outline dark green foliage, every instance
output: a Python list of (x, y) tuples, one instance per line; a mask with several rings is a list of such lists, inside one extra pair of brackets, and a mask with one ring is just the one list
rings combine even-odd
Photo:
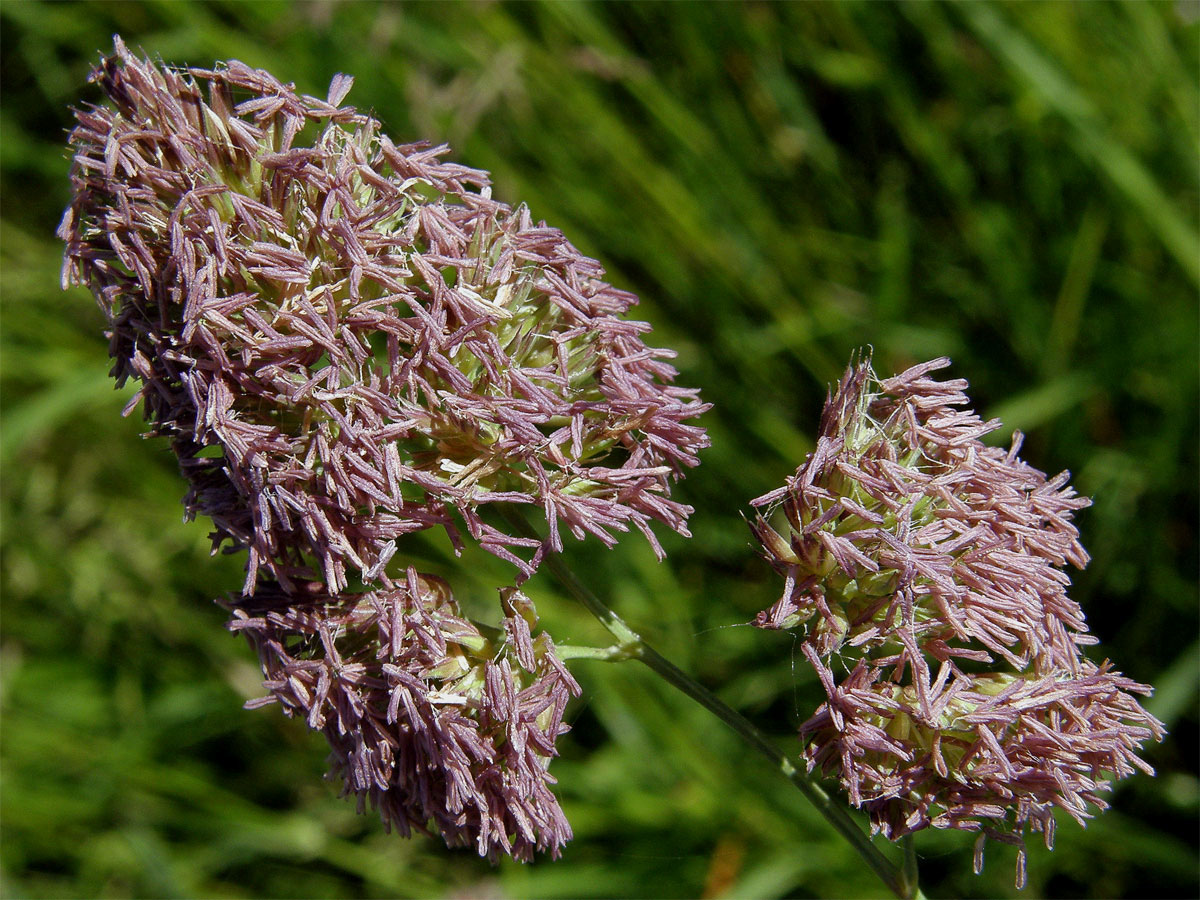
[[(100, 314), (84, 290), (59, 293), (56, 224), (67, 199), (67, 106), (98, 98), (85, 76), (114, 33), (166, 62), (201, 65), (236, 56), (320, 96), (338, 70), (358, 77), (348, 102), (373, 110), (393, 138), (450, 140), (456, 161), (491, 170), (502, 200), (523, 200), (640, 297), (657, 344), (680, 349), (681, 383), (702, 388), (714, 445), (680, 491), (696, 508), (693, 541), (663, 535), (670, 559), (661, 566), (636, 538), (610, 552), (568, 544), (575, 570), (653, 642), (788, 746), (821, 693), (787, 636), (739, 627), (778, 596), (776, 575), (753, 555), (740, 511), (792, 471), (810, 447), (824, 393), (858, 345), (873, 344), (880, 373), (946, 353), (981, 411), (1029, 432), (1023, 457), (1051, 473), (1067, 466), (1095, 505), (1077, 520), (1093, 561), (1073, 587), (1106, 656), (1159, 691), (1148, 706), (1172, 731), (1148, 756), (1160, 777), (1130, 779), (1086, 832), (1064, 820), (1055, 853), (1031, 852), (1029, 896), (1194, 896), (1197, 892), (1197, 340), (1199, 35), (1194, 4), (638, 4), (30, 3), (0, 3), (2, 278), (3, 705), (0, 891), (7, 896), (716, 896), (875, 896), (882, 887), (801, 798), (708, 715), (634, 665), (576, 664), (585, 692), (555, 771), (577, 835), (561, 862), (491, 868), (430, 840), (389, 837), (322, 782), (324, 740), (274, 710), (240, 711), (258, 690), (253, 658), (210, 600), (241, 585), (240, 558), (208, 559), (205, 524), (179, 522), (183, 484), (165, 445), (139, 441), (108, 381)], [(1012, 895), (1012, 849), (992, 846), (984, 877), (970, 875), (970, 836), (927, 832), (917, 837), (928, 896)], [(408, 548), (454, 582), (459, 599), (485, 610), (512, 571), (478, 553), (457, 564), (440, 543)], [(602, 632), (539, 575), (529, 590), (559, 642), (602, 643)]]

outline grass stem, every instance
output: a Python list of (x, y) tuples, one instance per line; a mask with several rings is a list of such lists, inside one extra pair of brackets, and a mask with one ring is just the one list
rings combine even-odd
[[(896, 897), (908, 900), (923, 898), (918, 885), (914, 854), (910, 865), (906, 854), (904, 869), (900, 869), (872, 843), (871, 839), (855, 820), (844, 804), (836, 801), (808, 774), (794, 765), (785, 752), (773, 744), (760, 729), (649, 645), (612, 610), (595, 595), (556, 554), (549, 554), (543, 562), (568, 593), (591, 612), (617, 640), (618, 646), (602, 654), (592, 654), (592, 658), (614, 659), (623, 657), (639, 660), (665, 681), (709, 710), (779, 769), (816, 808), (837, 832), (843, 836)], [(504, 508), (504, 518), (525, 536), (536, 537), (535, 532), (521, 513)]]

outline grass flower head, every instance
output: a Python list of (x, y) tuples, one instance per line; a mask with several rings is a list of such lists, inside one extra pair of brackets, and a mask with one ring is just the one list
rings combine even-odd
[(231, 629), (245, 635), (258, 652), (269, 694), (249, 707), (276, 703), (324, 733), (331, 747), (332, 774), (342, 780), (344, 793), (357, 796), (361, 813), (367, 802), (377, 808), (385, 824), (407, 836), (412, 828), (439, 832), (450, 847), (470, 846), (494, 861), (504, 854), (527, 862), (537, 850), (555, 856), (573, 833), (550, 787), (555, 781), (548, 771), (557, 738), (568, 730), (562, 719), (566, 702), (580, 691), (544, 632), (534, 635), (537, 619), (531, 603), (520, 592), (507, 592), (503, 629), (488, 636), (461, 614), (445, 581), (410, 570), (396, 588), (334, 597), (316, 583), (288, 593), (271, 586), (233, 603)]
[[(115, 378), (141, 382), (138, 398), (154, 433), (169, 436), (192, 488), (184, 503), (215, 522), (214, 542), (249, 550), (246, 592), (253, 591), (260, 571), (282, 582), (320, 576), (334, 593), (348, 587), (348, 570), (369, 582), (383, 577), (399, 536), (440, 524), (458, 541), (457, 521), (482, 545), (530, 575), (545, 551), (561, 549), (560, 529), (613, 544), (613, 532), (638, 527), (662, 555), (649, 524), (655, 520), (684, 533), (690, 508), (670, 498), (670, 486), (707, 442), (703, 430), (687, 422), (704, 410), (694, 391), (672, 386), (671, 352), (645, 346), (646, 324), (622, 318), (637, 298), (604, 282), (599, 264), (579, 253), (558, 231), (492, 198), (487, 173), (442, 160), (447, 148), (392, 143), (375, 120), (342, 104), (353, 80), (338, 74), (324, 99), (301, 95), (269, 74), (234, 61), (206, 70), (174, 71), (137, 58), (119, 40), (94, 75), (108, 104), (80, 110), (72, 136), (74, 197), (59, 230), (68, 245), (63, 280), (90, 286), (108, 319)], [(515, 536), (483, 515), (489, 504), (537, 505), (550, 525), (545, 542)]]
[[(1150, 767), (1136, 755), (1142, 742), (1163, 737), (1162, 726), (1135, 701), (1150, 689), (1084, 657), (1080, 648), (1093, 643), (1080, 608), (1068, 595), (1065, 566), (1088, 563), (1071, 516), (1090, 501), (1075, 495), (1066, 472), (1052, 478), (1019, 459), (1020, 434), (1008, 450), (986, 446), (980, 438), (1000, 426), (967, 410), (966, 381), (936, 381), (929, 374), (950, 362), (939, 358), (887, 379), (878, 379), (867, 360), (851, 366), (825, 405), (817, 447), (785, 486), (753, 501), (765, 511), (751, 524), (767, 558), (786, 578), (781, 600), (755, 620), (761, 627), (795, 629), (828, 699), (801, 728), (808, 764), (839, 776), (853, 804), (869, 811), (873, 827), (893, 839), (929, 826), (963, 828), (1017, 844), (1028, 826), (1053, 840), (1053, 809), (1060, 806), (1082, 823), (1115, 779)], [(1022, 850), (1017, 881), (1024, 882)]]

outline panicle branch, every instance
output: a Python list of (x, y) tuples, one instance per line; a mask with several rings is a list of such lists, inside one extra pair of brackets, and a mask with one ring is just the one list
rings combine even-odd
[(231, 630), (244, 634), (259, 653), (269, 694), (248, 707), (279, 703), (287, 715), (300, 717), (329, 740), (332, 774), (343, 781), (343, 793), (356, 795), (361, 813), (368, 802), (378, 809), (386, 826), (408, 836), (412, 828), (440, 833), (449, 846), (470, 846), (495, 862), (503, 854), (528, 862), (536, 850), (556, 856), (573, 834), (550, 786), (556, 781), (548, 772), (558, 736), (568, 731), (562, 717), (568, 700), (580, 692), (546, 633), (532, 634), (537, 621), (531, 602), (520, 592), (509, 594), (503, 630), (490, 637), (462, 616), (445, 581), (409, 569), (404, 582), (394, 588), (332, 597), (316, 582), (285, 591), (275, 584), (231, 603)]
[(1151, 689), (1087, 659), (1080, 649), (1092, 643), (1081, 608), (1067, 596), (1066, 564), (1082, 568), (1088, 561), (1071, 516), (1090, 502), (1070, 489), (1066, 472), (1052, 478), (1019, 459), (1020, 433), (1007, 450), (987, 446), (979, 439), (1000, 425), (966, 410), (965, 380), (935, 381), (929, 374), (950, 364), (946, 358), (930, 361), (889, 379), (877, 378), (868, 359), (852, 365), (826, 403), (816, 449), (783, 487), (752, 502), (763, 511), (750, 523), (767, 559), (785, 578), (784, 594), (755, 620), (761, 628), (798, 630), (804, 654), (820, 678), (827, 700), (800, 729), (809, 766), (838, 775), (853, 804), (869, 812), (873, 828), (894, 839), (930, 826), (970, 830), (1021, 846), (1017, 883), (1024, 884), (1023, 832), (1029, 827), (1053, 840), (1055, 806), (1083, 822), (1093, 806), (1101, 809), (1112, 779), (1151, 768), (1136, 755), (1142, 742), (1162, 739), (1164, 729), (1133, 697)]

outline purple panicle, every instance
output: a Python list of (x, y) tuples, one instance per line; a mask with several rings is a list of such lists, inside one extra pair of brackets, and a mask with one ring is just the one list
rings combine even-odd
[[(172, 70), (135, 57), (117, 37), (114, 53), (92, 74), (107, 103), (80, 110), (72, 136), (74, 196), (58, 231), (67, 244), (62, 282), (89, 286), (107, 318), (114, 378), (140, 384), (125, 412), (140, 406), (152, 434), (168, 437), (189, 485), (185, 508), (214, 522), (213, 549), (247, 550), (246, 577), (229, 627), (246, 635), (259, 654), (269, 695), (249, 705), (276, 704), (326, 735), (344, 792), (377, 808), (388, 828), (430, 830), (491, 859), (556, 854), (572, 834), (555, 797), (549, 772), (568, 699), (579, 691), (524, 594), (506, 587), (502, 629), (476, 625), (462, 617), (444, 581), (416, 573), (396, 551), (399, 537), (433, 527), (444, 527), (458, 548), (462, 532), (530, 577), (546, 553), (561, 550), (561, 531), (614, 544), (616, 533), (638, 528), (662, 556), (651, 522), (685, 533), (690, 508), (670, 498), (671, 487), (708, 443), (703, 429), (688, 423), (706, 409), (693, 390), (673, 386), (672, 353), (645, 345), (646, 324), (622, 318), (637, 298), (602, 281), (603, 269), (530, 213), (492, 200), (487, 174), (444, 160), (448, 148), (391, 142), (375, 120), (342, 105), (353, 79), (337, 74), (322, 100), (234, 60), (209, 70)], [(544, 542), (511, 533), (487, 508), (495, 504), (536, 506), (549, 524)]]
[[(672, 386), (671, 352), (645, 346), (646, 324), (621, 318), (637, 300), (603, 281), (603, 268), (527, 211), (492, 200), (487, 174), (442, 159), (448, 148), (392, 143), (375, 120), (341, 104), (353, 79), (336, 75), (326, 100), (303, 95), (264, 72), (233, 61), (205, 70), (173, 71), (136, 58), (117, 38), (115, 52), (93, 73), (109, 104), (80, 110), (72, 136), (74, 197), (59, 230), (67, 245), (63, 282), (88, 285), (108, 318), (115, 379), (134, 382), (152, 433), (169, 436), (191, 487), (184, 504), (215, 522), (214, 543), (249, 549), (246, 594), (263, 574), (283, 585), (319, 577), (334, 594), (348, 588), (350, 573), (389, 586), (388, 564), (399, 536), (440, 525), (458, 542), (457, 522), (485, 548), (515, 564), (527, 578), (547, 550), (560, 550), (560, 529), (610, 545), (632, 525), (662, 554), (649, 525), (654, 520), (685, 534), (690, 508), (670, 498), (671, 486), (708, 443), (703, 429), (687, 423), (706, 409), (693, 390)], [(491, 503), (535, 505), (546, 517), (550, 534), (543, 543), (516, 536), (482, 514)]]
[(787, 580), (782, 598), (755, 620), (759, 627), (799, 629), (804, 654), (819, 675), (828, 700), (800, 729), (809, 766), (838, 776), (854, 805), (868, 810), (873, 828), (893, 839), (930, 826), (971, 830), (1021, 847), (1017, 882), (1024, 884), (1023, 832), (1029, 827), (1053, 841), (1053, 808), (1060, 807), (1081, 822), (1104, 803), (1112, 779), (1152, 769), (1136, 755), (1142, 743), (1163, 738), (1163, 726), (1134, 699), (1150, 689), (1084, 657), (1080, 648), (1094, 643), (1078, 605), (1068, 597), (1067, 563), (1082, 568), (1088, 561), (1071, 516), (1089, 503), (1068, 487), (1068, 472), (1051, 478), (1019, 459), (1020, 434), (1008, 450), (987, 447), (979, 438), (1000, 426), (969, 411), (965, 380), (938, 382), (928, 374), (950, 363), (941, 358), (880, 381), (867, 361), (851, 366), (825, 405), (817, 447), (784, 487), (752, 502), (765, 511), (751, 524), (767, 559)]
[(368, 800), (388, 826), (407, 836), (413, 828), (439, 833), (450, 847), (468, 846), (494, 861), (504, 854), (528, 861), (536, 851), (557, 855), (573, 833), (550, 787), (555, 781), (548, 771), (557, 738), (568, 730), (562, 716), (568, 699), (580, 693), (545, 632), (532, 637), (527, 619), (510, 615), (502, 632), (490, 638), (462, 616), (444, 581), (409, 570), (404, 582), (391, 589), (332, 597), (318, 584), (297, 585), (291, 593), (264, 583), (255, 595), (233, 602), (230, 628), (245, 635), (258, 652), (270, 694), (247, 705), (255, 707), (275, 702), (326, 735), (331, 748), (332, 775), (343, 780), (343, 793), (357, 796), (361, 813)]

